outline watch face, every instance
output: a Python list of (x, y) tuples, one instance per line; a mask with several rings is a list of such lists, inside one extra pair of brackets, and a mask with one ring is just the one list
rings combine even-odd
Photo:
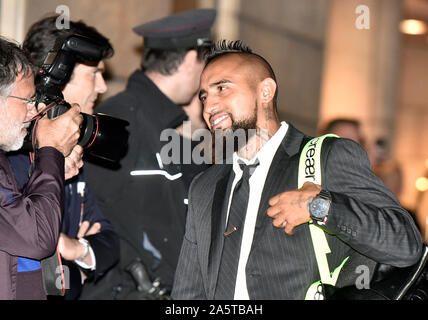
[(326, 217), (328, 213), (330, 206), (330, 201), (328, 200), (317, 197), (316, 197), (310, 202), (309, 206), (309, 210), (312, 217), (316, 219), (322, 219)]

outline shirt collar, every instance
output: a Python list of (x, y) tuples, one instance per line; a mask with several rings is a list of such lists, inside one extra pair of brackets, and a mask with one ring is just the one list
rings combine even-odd
[(270, 164), (278, 148), (285, 136), (288, 130), (289, 126), (285, 121), (282, 121), (280, 127), (277, 131), (263, 146), (253, 158), (248, 160), (244, 158), (238, 156), (237, 152), (233, 152), (233, 169), (236, 175), (241, 173), (242, 171), (238, 163), (238, 159), (248, 165), (254, 163), (257, 158), (261, 166), (266, 166), (264, 165)]

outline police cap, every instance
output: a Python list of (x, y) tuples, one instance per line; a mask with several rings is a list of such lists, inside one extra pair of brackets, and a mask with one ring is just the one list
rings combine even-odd
[(216, 9), (196, 9), (183, 12), (143, 24), (134, 28), (133, 31), (144, 38), (144, 44), (145, 48), (162, 49), (171, 49), (194, 48), (202, 46), (211, 46), (210, 34), (210, 30), (215, 20), (216, 14)]

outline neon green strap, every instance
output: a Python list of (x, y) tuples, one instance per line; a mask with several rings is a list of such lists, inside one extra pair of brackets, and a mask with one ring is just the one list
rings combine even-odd
[(303, 149), (300, 156), (299, 169), (298, 184), (298, 188), (301, 188), (305, 182), (309, 181), (319, 185), (321, 185), (321, 150), (322, 144), (325, 138), (330, 137), (338, 137), (337, 135), (331, 134), (327, 134), (320, 137), (314, 138), (307, 143)]
[[(322, 281), (321, 280), (312, 284), (307, 291), (305, 298), (305, 300), (324, 300), (324, 296), (319, 294), (317, 296), (319, 285), (320, 285)], [(344, 265), (349, 258), (350, 257), (346, 257), (340, 265), (332, 272), (332, 277), (330, 278), (334, 279), (334, 284), (330, 284), (335, 286), (335, 282), (336, 283), (341, 270)]]
[[(316, 298), (319, 283), (328, 284), (334, 286), (336, 283), (341, 269), (348, 258), (345, 259), (340, 266), (330, 273), (327, 257), (327, 254), (331, 253), (324, 231), (318, 227), (310, 220), (309, 225), (310, 232), (321, 280), (311, 285), (307, 292), (305, 299), (307, 300)], [(322, 180), (321, 167), (321, 149), (324, 139), (328, 137), (336, 137), (338, 135), (328, 134), (320, 137), (314, 138), (307, 143), (301, 152), (299, 164), (298, 188), (302, 187), (304, 183), (308, 181), (320, 185)], [(324, 297), (319, 295), (321, 299)]]

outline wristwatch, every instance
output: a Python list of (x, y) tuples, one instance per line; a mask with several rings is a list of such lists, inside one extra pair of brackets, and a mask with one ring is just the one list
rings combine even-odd
[(78, 241), (85, 246), (85, 251), (83, 255), (77, 259), (75, 260), (79, 261), (83, 261), (86, 258), (89, 253), (89, 249), (90, 245), (88, 241), (86, 239), (82, 238), (80, 238), (79, 236)]
[(323, 225), (326, 223), (328, 215), (330, 210), (331, 202), (331, 195), (326, 189), (322, 189), (319, 194), (314, 197), (308, 204), (308, 207), (311, 219), (319, 224)]

